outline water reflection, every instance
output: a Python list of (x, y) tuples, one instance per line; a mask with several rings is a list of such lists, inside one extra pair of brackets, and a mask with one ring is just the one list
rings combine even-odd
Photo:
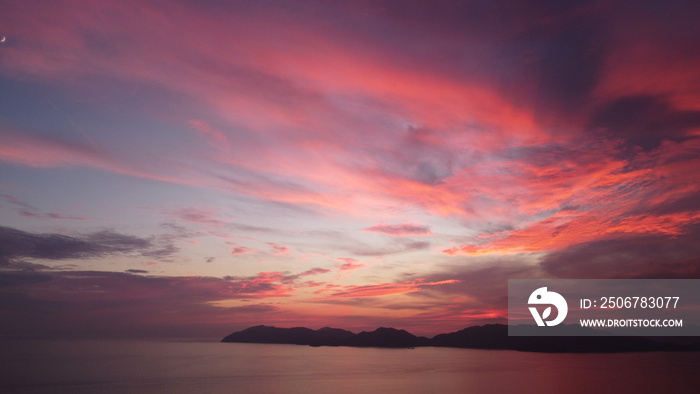
[(0, 358), (0, 391), (18, 393), (50, 393), (61, 392), (84, 393), (129, 393), (138, 392), (161, 393), (334, 393), (502, 393), (506, 392), (545, 393), (564, 392), (568, 393), (615, 392), (656, 393), (662, 392), (692, 393), (700, 386), (700, 376), (696, 374), (700, 353), (552, 354), (442, 348), (388, 349), (251, 344), (195, 342), (133, 341), (29, 341), (3, 343)]

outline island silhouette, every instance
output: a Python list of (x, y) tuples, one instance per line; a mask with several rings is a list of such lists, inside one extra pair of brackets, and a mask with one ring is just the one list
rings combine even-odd
[[(357, 334), (343, 329), (326, 327), (316, 330), (303, 327), (283, 328), (261, 325), (251, 327), (231, 334), (223, 338), (221, 342), (307, 345), (312, 346), (341, 346), (395, 348), (411, 348), (427, 346), (479, 349), (510, 350), (534, 352), (563, 353), (598, 353), (656, 351), (687, 351), (700, 350), (698, 343), (681, 343), (641, 337), (616, 336), (604, 331), (595, 331), (595, 336), (508, 336), (508, 325), (496, 324), (469, 327), (459, 331), (437, 335), (432, 338), (416, 336), (404, 330), (382, 327), (372, 331), (364, 331)], [(565, 328), (571, 334), (584, 334), (591, 335), (590, 329), (571, 324)]]

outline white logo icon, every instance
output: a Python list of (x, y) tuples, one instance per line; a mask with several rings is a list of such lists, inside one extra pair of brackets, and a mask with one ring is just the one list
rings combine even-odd
[(552, 307), (550, 306), (546, 308), (541, 317), (535, 307), (528, 307), (538, 326), (554, 326), (560, 324), (566, 317), (568, 310), (568, 306), (566, 300), (560, 294), (551, 291), (547, 291), (547, 287), (542, 287), (535, 290), (530, 296), (528, 300), (528, 304), (533, 305), (554, 305), (557, 309), (557, 316), (554, 320), (544, 321), (550, 316)]

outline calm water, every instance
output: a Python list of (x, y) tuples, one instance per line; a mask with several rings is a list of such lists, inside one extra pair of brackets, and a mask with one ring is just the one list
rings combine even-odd
[(572, 354), (545, 354), (497, 351), (439, 348), (393, 349), (308, 347), (304, 346), (202, 342), (102, 340), (98, 341), (44, 341), (0, 342), (0, 393), (331, 393), (335, 394), (354, 393), (564, 393), (623, 392), (648, 393), (700, 393), (700, 353)]

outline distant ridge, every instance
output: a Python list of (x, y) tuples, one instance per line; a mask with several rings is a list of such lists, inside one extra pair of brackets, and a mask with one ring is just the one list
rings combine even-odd
[(245, 329), (245, 330), (233, 333), (223, 338), (222, 342), (261, 343), (289, 344), (319, 346), (339, 346), (345, 344), (346, 341), (356, 336), (353, 332), (340, 329), (325, 327), (315, 331), (304, 327), (282, 328), (260, 325)]
[(418, 337), (404, 330), (400, 330), (392, 328), (386, 328), (382, 327), (370, 332), (362, 332), (347, 339), (344, 344), (347, 346), (368, 347), (384, 347), (401, 348), (421, 346), (429, 346), (430, 340), (425, 337)]
[[(221, 342), (289, 344), (317, 346), (344, 346), (363, 347), (408, 348), (423, 346), (511, 350), (535, 352), (570, 353), (597, 353), (651, 351), (683, 351), (700, 350), (698, 345), (659, 342), (648, 338), (615, 336), (604, 333), (598, 336), (508, 336), (508, 326), (500, 324), (469, 327), (456, 332), (437, 335), (431, 339), (414, 335), (404, 330), (382, 327), (370, 332), (364, 331), (357, 334), (343, 329), (326, 327), (316, 330), (303, 327), (283, 328), (260, 325), (227, 335)], [(574, 333), (589, 329), (573, 326), (566, 328)]]

